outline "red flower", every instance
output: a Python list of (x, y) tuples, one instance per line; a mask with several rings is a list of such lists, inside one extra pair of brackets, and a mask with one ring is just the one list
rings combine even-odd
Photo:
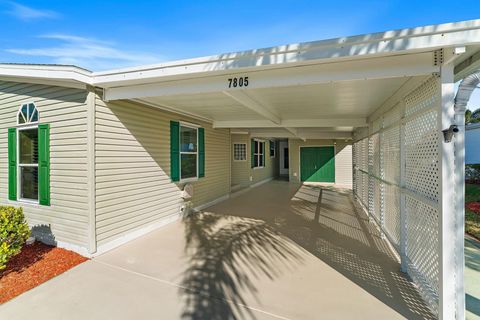
[(480, 202), (468, 202), (470, 203), (466, 203), (466, 207), (470, 210), (472, 211), (480, 214)]

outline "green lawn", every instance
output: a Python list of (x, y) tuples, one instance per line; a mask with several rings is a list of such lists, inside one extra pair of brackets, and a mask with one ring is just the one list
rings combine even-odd
[[(480, 215), (477, 214), (467, 209), (465, 211), (465, 226), (466, 232), (474, 236), (480, 240)], [(466, 184), (465, 187), (465, 202), (480, 202), (480, 185)]]

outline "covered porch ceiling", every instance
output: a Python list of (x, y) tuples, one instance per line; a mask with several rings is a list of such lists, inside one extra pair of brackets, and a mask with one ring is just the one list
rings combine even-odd
[[(111, 87), (105, 90), (105, 100), (133, 100), (155, 107), (195, 117), (212, 123), (214, 128), (230, 128), (234, 132), (250, 133), (252, 136), (270, 138), (325, 139), (351, 139), (354, 129), (367, 126), (370, 116), (383, 105), (407, 88), (414, 88), (434, 73), (440, 72), (440, 64), (435, 62), (438, 52), (428, 51), (377, 57), (352, 57), (348, 60), (310, 61), (306, 63), (292, 65), (288, 64), (278, 66), (274, 68), (256, 67), (231, 71), (209, 72), (203, 76), (191, 75), (187, 78)], [(248, 85), (234, 87), (230, 85), (230, 79), (248, 81)]]
[(368, 116), (404, 86), (409, 82), (421, 81), (425, 76), (411, 76), (380, 79), (354, 80), (313, 84), (293, 85), (282, 87), (258, 88), (248, 88), (207, 93), (200, 93), (146, 97), (134, 99), (149, 105), (202, 118), (211, 122), (215, 128), (231, 128), (233, 132), (250, 133), (252, 136), (270, 138), (331, 139), (350, 139), (355, 128), (367, 126)]

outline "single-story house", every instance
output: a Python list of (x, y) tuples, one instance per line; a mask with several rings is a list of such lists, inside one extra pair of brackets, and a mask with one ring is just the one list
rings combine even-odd
[(466, 126), (465, 131), (465, 164), (469, 165), (476, 164), (480, 164), (480, 123), (474, 123)]
[[(480, 67), (480, 19), (282, 46), (103, 72), (91, 72), (76, 66), (11, 64), (0, 64), (0, 204), (21, 206), (37, 237), (90, 256), (104, 252), (180, 217), (188, 202), (198, 210), (229, 197), (232, 192), (257, 185), (277, 177), (296, 183), (329, 183), (352, 188), (357, 200), (382, 231), (427, 302), (442, 319), (462, 319), (464, 312), (463, 265), (464, 111), (475, 80), (469, 77)], [(466, 78), (455, 99), (454, 82)]]

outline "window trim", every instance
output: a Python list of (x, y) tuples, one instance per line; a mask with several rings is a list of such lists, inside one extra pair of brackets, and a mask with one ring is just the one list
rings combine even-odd
[[(241, 142), (233, 142), (233, 148), (232, 153), (233, 161), (236, 162), (246, 162), (248, 157), (247, 158), (248, 151), (247, 147), (247, 143)], [(242, 160), (235, 160), (235, 145), (244, 145), (245, 147), (245, 158)]]
[[(25, 198), (21, 198), (21, 167), (34, 167), (39, 168), (39, 164), (21, 164), (20, 161), (20, 143), (19, 145), (20, 136), (19, 132), (26, 130), (37, 129), (38, 133), (38, 124), (36, 121), (35, 124), (30, 123), (26, 124), (21, 124), (17, 129), (16, 149), (17, 157), (17, 163), (16, 167), (17, 173), (17, 202), (39, 205), (39, 201), (40, 195), (38, 185), (37, 188), (37, 200)], [(37, 112), (38, 114), (38, 109)]]
[[(39, 126), (38, 125), (40, 122), (40, 113), (36, 105), (33, 101), (29, 101), (21, 103), (16, 115), (16, 126), (18, 127), (22, 126), (20, 127), (35, 125)], [(37, 121), (32, 121), (23, 123), (19, 123), (19, 115), (21, 114), (23, 106), (26, 105), (27, 105), (27, 111), (28, 109), (28, 105), (29, 105), (33, 103), (34, 109), (37, 113)]]
[(264, 164), (262, 166), (258, 166), (259, 160), (258, 162), (259, 157), (257, 157), (257, 161), (254, 165), (253, 169), (255, 170), (257, 169), (261, 169), (265, 168), (265, 162), (266, 158), (264, 153), (265, 141), (267, 140), (254, 139), (255, 142), (259, 143), (263, 143), (264, 145), (262, 148), (258, 147), (258, 150), (262, 152), (260, 153), (255, 153), (255, 150), (251, 150), (251, 151), (254, 155), (254, 159), (255, 157), (255, 155), (262, 155), (263, 159), (262, 163)]
[[(186, 122), (179, 121), (179, 176), (179, 183), (186, 183), (196, 181), (200, 180), (199, 179), (199, 140), (198, 129), (201, 127), (198, 125)], [(181, 128), (184, 127), (197, 130), (196, 131), (196, 143), (197, 151), (195, 152), (182, 152), (181, 149)], [(196, 156), (196, 175), (197, 176), (188, 178), (182, 179), (182, 160), (181, 155), (183, 154), (195, 154)]]

